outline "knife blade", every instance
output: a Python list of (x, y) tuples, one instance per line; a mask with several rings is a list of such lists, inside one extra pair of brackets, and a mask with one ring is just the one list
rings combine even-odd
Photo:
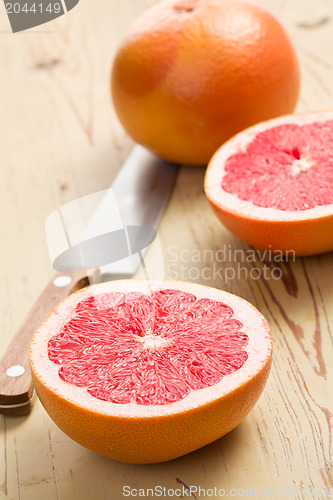
[[(100, 202), (86, 226), (82, 236), (76, 244), (70, 239), (67, 225), (71, 222), (68, 214), (73, 213), (73, 207), (77, 210), (80, 204), (69, 204), (48, 220), (46, 226), (51, 235), (56, 224), (60, 231), (52, 233), (59, 236), (61, 252), (56, 257), (53, 252), (53, 267), (57, 272), (43, 290), (11, 341), (0, 361), (0, 413), (8, 415), (24, 415), (30, 413), (34, 400), (34, 395), (28, 358), (29, 347), (33, 335), (48, 313), (64, 298), (75, 291), (98, 281), (132, 277), (142, 262), (144, 253), (156, 236), (156, 229), (170, 197), (178, 172), (178, 165), (166, 162), (152, 154), (140, 146), (135, 146), (111, 185), (105, 192)], [(61, 243), (60, 230), (66, 235)], [(55, 238), (50, 236), (46, 240), (54, 242)], [(49, 246), (50, 257), (53, 250)]]

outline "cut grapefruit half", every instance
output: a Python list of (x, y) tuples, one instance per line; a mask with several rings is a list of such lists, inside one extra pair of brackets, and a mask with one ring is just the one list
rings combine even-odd
[(289, 115), (257, 124), (236, 135), (219, 148), (212, 158), (207, 168), (205, 179), (205, 193), (217, 216), (230, 231), (248, 243), (261, 249), (288, 254), (292, 252), (296, 255), (309, 255), (333, 250), (333, 111), (327, 112)]
[(30, 357), (33, 379), (40, 400), (53, 421), (71, 438), (91, 450), (120, 461), (132, 463), (149, 463), (166, 461), (188, 453), (216, 440), (237, 426), (253, 407), (264, 388), (270, 369), (272, 353), (272, 338), (266, 321), (256, 308), (243, 299), (223, 291), (200, 285), (175, 281), (153, 281), (121, 280), (94, 285), (74, 293), (54, 309), (36, 333), (31, 345)]

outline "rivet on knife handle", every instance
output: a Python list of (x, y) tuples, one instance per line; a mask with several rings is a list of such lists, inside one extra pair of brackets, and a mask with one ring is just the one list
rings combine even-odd
[(68, 275), (57, 273), (44, 289), (15, 335), (0, 361), (0, 413), (15, 415), (20, 415), (29, 413), (33, 400), (34, 390), (32, 385), (30, 369), (28, 357), (30, 342), (35, 332), (50, 311), (63, 299), (70, 293), (89, 284), (88, 273), (80, 273)]

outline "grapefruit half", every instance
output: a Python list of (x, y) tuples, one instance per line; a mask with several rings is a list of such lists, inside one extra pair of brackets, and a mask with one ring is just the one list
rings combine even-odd
[(309, 255), (333, 250), (333, 111), (317, 113), (295, 114), (285, 116), (257, 124), (236, 135), (216, 151), (207, 168), (205, 179), (205, 193), (216, 215), (229, 230), (248, 243), (262, 249), (286, 254)]
[(108, 457), (130, 463), (149, 463), (167, 461), (197, 449), (219, 438), (237, 426), (255, 404), (264, 388), (270, 369), (272, 353), (272, 340), (267, 322), (254, 306), (243, 299), (223, 291), (196, 284), (173, 281), (151, 281), (123, 280), (94, 285), (74, 293), (54, 309), (38, 330), (31, 344), (30, 359), (34, 383), (41, 402), (52, 419), (69, 437), (86, 447)]

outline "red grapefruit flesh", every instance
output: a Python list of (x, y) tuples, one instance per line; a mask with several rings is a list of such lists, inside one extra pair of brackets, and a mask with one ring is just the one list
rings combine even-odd
[(264, 250), (280, 251), (285, 254), (292, 252), (296, 255), (309, 255), (333, 250), (333, 112), (325, 112), (297, 115), (289, 115), (258, 124), (238, 134), (222, 146), (213, 156), (208, 166), (205, 179), (205, 193), (219, 219), (233, 233), (248, 243)]
[(95, 285), (72, 294), (55, 309), (40, 327), (31, 344), (30, 359), (34, 383), (40, 400), (52, 419), (66, 434), (79, 443), (101, 454), (124, 462), (147, 463), (166, 461), (190, 452), (219, 438), (239, 424), (255, 404), (265, 385), (270, 369), (272, 350), (272, 340), (266, 320), (253, 306), (241, 298), (219, 290), (192, 283), (125, 280)]

